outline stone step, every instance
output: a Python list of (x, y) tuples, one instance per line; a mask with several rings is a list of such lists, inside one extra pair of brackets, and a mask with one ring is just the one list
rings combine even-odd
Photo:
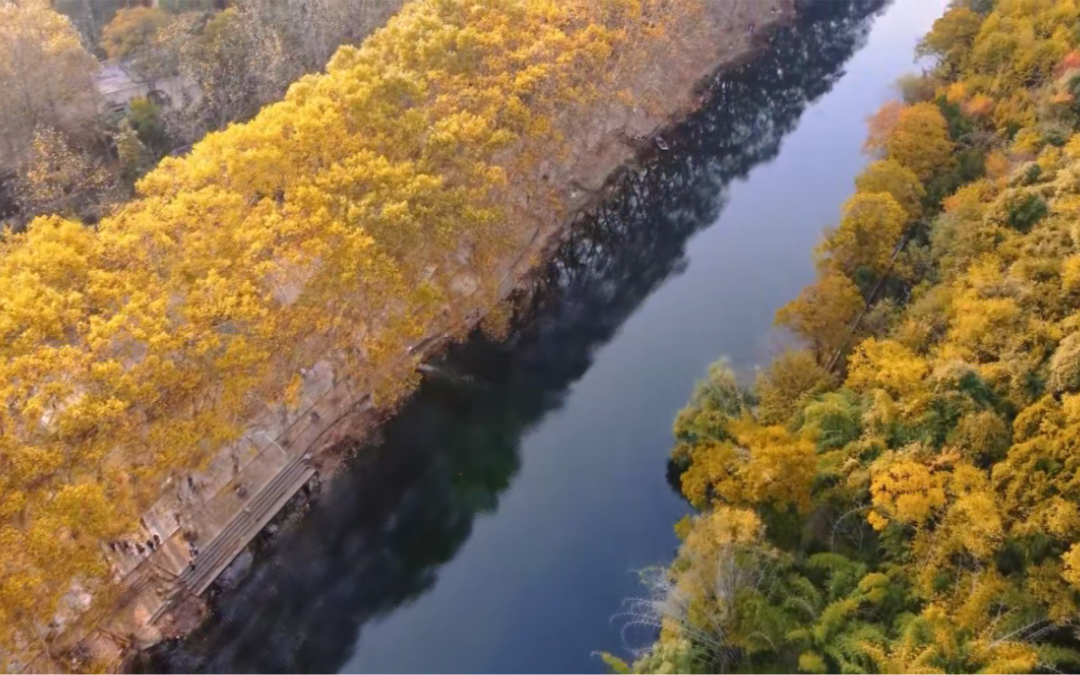
[(242, 508), (196, 558), (193, 566), (189, 566), (180, 576), (178, 580), (183, 587), (196, 595), (201, 595), (221, 573), (279, 511), (290, 498), (314, 475), (315, 471), (301, 457), (289, 464), (280, 472)]

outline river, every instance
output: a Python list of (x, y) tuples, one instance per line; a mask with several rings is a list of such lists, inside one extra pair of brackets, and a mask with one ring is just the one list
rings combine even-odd
[(498, 341), (479, 335), (450, 351), (438, 364), (446, 376), (428, 378), (416, 396), (323, 492), (307, 512), (264, 543), (254, 562), (216, 590), (213, 618), (187, 640), (158, 649), (146, 667), (171, 671), (470, 672), (602, 672), (596, 649), (625, 655), (651, 636), (625, 631), (624, 600), (640, 592), (636, 570), (669, 562), (677, 543), (671, 526), (689, 509), (668, 485), (665, 470), (672, 419), (709, 363), (724, 354), (745, 378), (777, 349), (780, 340), (771, 327), (773, 312), (813, 278), (812, 250), (824, 227), (834, 222), (866, 158), (860, 152), (867, 117), (890, 96), (895, 78), (914, 69), (912, 47), (943, 9), (941, 0), (902, 0), (883, 8), (880, 1), (817, 0), (752, 62), (715, 80), (703, 108), (665, 138), (671, 150), (644, 158), (639, 167), (624, 174), (603, 207), (580, 222), (547, 269), (541, 289), (509, 338)]

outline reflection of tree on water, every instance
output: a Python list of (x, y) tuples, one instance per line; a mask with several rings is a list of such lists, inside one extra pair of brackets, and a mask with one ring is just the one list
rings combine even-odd
[[(779, 32), (768, 53), (720, 78), (711, 86), (706, 105), (664, 140), (671, 149), (619, 177), (612, 197), (574, 227), (545, 274), (545, 287), (550, 290), (538, 298), (544, 309), (537, 314), (574, 333), (575, 339), (602, 344), (658, 283), (685, 266), (683, 247), (693, 233), (715, 222), (725, 202), (727, 186), (759, 164), (772, 160), (779, 153), (781, 141), (795, 126), (807, 104), (827, 92), (842, 73), (841, 66), (865, 40), (870, 27), (869, 17), (884, 6), (884, 0), (849, 2), (823, 0), (807, 4), (796, 27)], [(572, 357), (588, 361), (589, 349), (572, 350)], [(562, 314), (580, 315), (581, 321), (568, 321)]]
[(442, 367), (469, 376), (467, 385), (433, 378), (387, 427), (380, 448), (360, 449), (361, 458), (294, 529), (282, 534), (245, 580), (216, 599), (216, 617), (178, 648), (158, 651), (153, 668), (181, 671), (336, 671), (349, 657), (363, 624), (430, 589), (440, 566), (451, 559), (467, 538), (477, 513), (492, 510), (519, 467), (518, 444), (524, 431), (560, 405), (567, 388), (589, 368), (592, 354), (656, 287), (685, 264), (684, 246), (691, 234), (714, 222), (723, 204), (726, 184), (777, 154), (782, 137), (791, 130), (808, 102), (826, 92), (869, 29), (869, 17), (882, 3), (871, 0), (850, 3), (822, 0), (806, 10), (796, 27), (779, 33), (770, 52), (716, 82), (704, 109), (666, 138), (671, 150), (620, 177), (621, 185), (593, 216), (582, 220), (545, 271), (545, 291), (537, 295), (515, 337), (499, 345), (478, 337), (447, 354)]

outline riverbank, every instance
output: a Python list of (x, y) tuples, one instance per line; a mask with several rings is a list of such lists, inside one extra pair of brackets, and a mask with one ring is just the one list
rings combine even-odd
[[(167, 587), (171, 581), (143, 573), (163, 569), (166, 577), (183, 573), (191, 556), (191, 544), (205, 551), (284, 466), (308, 453), (325, 475), (333, 470), (329, 450), (352, 446), (390, 412), (372, 405), (370, 397), (326, 360), (303, 372), (299, 405), (291, 410), (269, 410), (250, 426), (241, 447), (232, 446), (211, 462), (211, 471), (197, 472), (171, 486), (174, 492), (143, 517), (143, 531), (135, 539), (165, 542), (149, 555), (118, 556), (131, 576), (151, 585), (125, 604), (130, 612), (127, 619), (115, 616), (98, 625), (99, 644), (89, 650), (100, 661), (109, 651), (107, 643), (119, 636), (135, 647), (164, 637), (161, 626), (175, 635), (190, 629), (192, 612), (187, 608), (185, 621), (175, 620), (171, 613), (158, 610), (174, 596)], [(642, 80), (635, 96), (664, 103), (650, 110), (616, 105), (593, 114), (599, 123), (585, 126), (579, 136), (568, 138), (569, 158), (546, 166), (546, 180), (561, 187), (556, 212), (577, 214), (601, 195), (604, 179), (638, 151), (658, 127), (693, 110), (695, 86), (708, 74), (747, 57), (767, 26), (787, 15), (791, 7), (778, 3), (776, 8), (760, 3), (735, 3), (722, 6), (732, 13), (712, 16), (707, 29), (683, 40)], [(503, 301), (558, 242), (556, 235), (572, 217), (540, 219), (534, 228), (522, 228), (520, 254), (506, 263), (499, 295)], [(440, 349), (449, 335), (463, 333), (444, 328), (413, 345), (411, 360), (418, 361)], [(459, 285), (467, 290), (473, 282), (463, 277)]]
[(877, 19), (878, 3), (815, 3), (758, 58), (715, 79), (700, 110), (663, 136), (671, 150), (655, 153), (620, 175), (617, 188), (564, 239), (524, 320), (504, 339), (475, 334), (430, 363), (439, 369), (337, 476), (301, 519), (262, 543), (256, 558), (212, 592), (213, 619), (178, 644), (161, 645), (144, 672), (602, 672), (596, 650), (623, 652), (652, 638), (623, 626), (622, 601), (641, 592), (634, 570), (667, 562), (677, 541), (670, 526), (687, 510), (662, 477), (672, 415), (684, 403), (689, 384), (721, 350), (743, 371), (767, 358), (771, 312), (814, 276), (807, 253), (846, 197), (862, 164), (863, 121), (889, 94), (889, 82), (910, 68), (910, 47), (932, 20), (933, 7), (899, 2)]

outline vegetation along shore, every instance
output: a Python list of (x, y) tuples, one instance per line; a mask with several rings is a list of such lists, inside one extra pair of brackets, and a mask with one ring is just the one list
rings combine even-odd
[(856, 181), (855, 192), (816, 250), (817, 279), (776, 314), (776, 323), (798, 336), (805, 347), (778, 355), (746, 388), (721, 361), (713, 366), (675, 422), (672, 461), (682, 493), (698, 511), (675, 526), (682, 542), (674, 564), (646, 575), (650, 593), (632, 607), (634, 620), (657, 627), (660, 637), (631, 664), (607, 656), (614, 670), (641, 672), (1058, 672), (1080, 668), (1077, 620), (1080, 597), (1080, 314), (1080, 50), (1080, 8), (1070, 0), (964, 0), (953, 3), (918, 46), (917, 55), (933, 60), (929, 70), (898, 82), (903, 99), (885, 105), (870, 121), (866, 149), (873, 159)]

